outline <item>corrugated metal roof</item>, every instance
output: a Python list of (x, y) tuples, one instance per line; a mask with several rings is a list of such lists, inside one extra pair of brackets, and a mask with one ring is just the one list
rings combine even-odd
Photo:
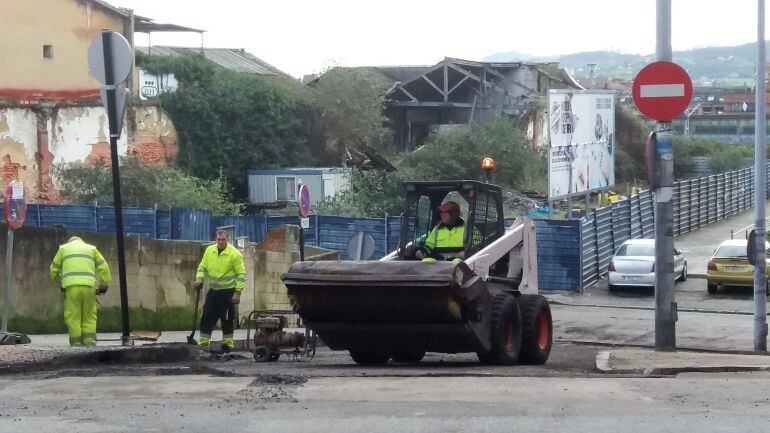
[[(279, 75), (288, 76), (287, 74), (242, 49), (216, 48), (203, 48), (203, 53), (206, 58), (224, 68), (237, 72), (264, 75)], [(147, 47), (136, 47), (137, 50), (145, 54), (178, 57), (194, 54), (200, 54), (202, 48), (163, 46), (152, 46), (151, 50)]]

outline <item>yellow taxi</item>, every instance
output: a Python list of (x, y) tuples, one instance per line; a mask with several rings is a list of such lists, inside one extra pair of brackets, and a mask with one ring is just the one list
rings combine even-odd
[[(709, 261), (707, 267), (707, 289), (709, 294), (713, 294), (717, 293), (719, 285), (752, 287), (754, 284), (754, 267), (748, 262), (747, 251), (747, 239), (735, 239), (722, 242)], [(770, 276), (770, 266), (766, 265), (766, 275)], [(770, 247), (766, 241), (766, 248)]]

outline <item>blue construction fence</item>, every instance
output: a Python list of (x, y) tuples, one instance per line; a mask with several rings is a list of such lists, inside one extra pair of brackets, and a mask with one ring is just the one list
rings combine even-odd
[[(305, 243), (340, 252), (342, 259), (348, 259), (348, 245), (352, 237), (361, 232), (371, 236), (374, 246), (370, 259), (379, 259), (398, 247), (400, 232), (400, 217), (388, 216), (381, 218), (354, 218), (334, 216), (309, 215), (309, 227), (304, 231)], [(214, 217), (208, 213), (193, 209), (174, 208), (171, 212), (171, 239), (198, 240), (211, 239), (217, 227), (233, 226), (236, 236), (247, 236), (253, 242), (260, 242), (270, 230), (287, 225), (300, 225), (299, 217), (270, 216), (264, 215)]]
[[(299, 217), (287, 217), (260, 215), (215, 217), (210, 212), (187, 208), (174, 208), (170, 210), (131, 208), (123, 208), (124, 231), (128, 235), (137, 235), (144, 238), (176, 240), (212, 240), (217, 227), (234, 226), (236, 236), (246, 236), (253, 242), (260, 242), (271, 229), (288, 225), (300, 225)], [(379, 259), (397, 247), (400, 230), (400, 218), (396, 216), (379, 218), (352, 218), (333, 216), (310, 215), (310, 227), (305, 230), (305, 239), (308, 244), (342, 252), (342, 259), (347, 259), (347, 249), (350, 238), (360, 232), (369, 234), (375, 244), (371, 259)], [(113, 207), (80, 205), (45, 205), (29, 204), (24, 226), (45, 227), (65, 226), (68, 230), (100, 233), (115, 233), (115, 211)], [(4, 211), (0, 202), (0, 212)]]
[[(253, 242), (260, 242), (271, 229), (288, 225), (300, 225), (299, 217), (288, 217), (260, 215), (215, 217), (210, 212), (187, 208), (173, 208), (168, 210), (131, 208), (123, 208), (124, 229), (126, 234), (155, 239), (194, 240), (211, 240), (218, 227), (233, 226), (236, 236), (246, 236)], [(537, 220), (539, 284), (543, 290), (580, 290), (580, 225), (578, 221)], [(398, 247), (401, 223), (399, 216), (388, 216), (381, 218), (354, 218), (335, 216), (309, 215), (310, 227), (304, 231), (307, 244), (339, 251), (342, 259), (352, 259), (347, 252), (350, 239), (360, 232), (370, 235), (374, 245), (371, 259), (379, 259)], [(78, 205), (44, 205), (30, 204), (28, 209), (24, 224), (28, 226), (41, 227), (65, 226), (68, 230), (101, 233), (115, 233), (115, 216), (113, 207)]]

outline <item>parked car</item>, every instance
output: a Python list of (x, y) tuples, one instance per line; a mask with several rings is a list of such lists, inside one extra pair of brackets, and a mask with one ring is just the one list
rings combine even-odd
[[(608, 271), (608, 286), (610, 291), (614, 291), (618, 286), (655, 287), (655, 239), (632, 239), (624, 242), (617, 250), (610, 263)], [(674, 248), (674, 273), (676, 280), (683, 281), (687, 279), (687, 262), (681, 251)]]
[[(745, 239), (731, 239), (721, 243), (714, 253), (707, 266), (707, 290), (709, 294), (713, 294), (717, 293), (719, 285), (734, 286), (753, 287), (754, 283), (754, 267), (748, 262), (747, 251), (747, 245), (748, 241)], [(770, 275), (770, 267), (766, 265), (766, 275)], [(766, 243), (766, 249), (770, 248), (770, 244)]]

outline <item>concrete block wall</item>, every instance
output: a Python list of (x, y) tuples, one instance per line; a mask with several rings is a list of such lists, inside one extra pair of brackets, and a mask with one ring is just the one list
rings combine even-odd
[[(125, 241), (127, 287), (129, 307), (139, 307), (153, 311), (169, 307), (193, 308), (195, 299), (194, 284), (196, 270), (204, 249), (210, 242), (141, 239), (137, 236), (128, 236)], [(63, 244), (73, 233), (60, 229), (25, 227), (15, 233), (14, 246), (14, 285), (11, 295), (11, 317), (20, 316), (48, 320), (62, 321), (63, 295), (49, 280), (49, 266), (59, 245)], [(247, 277), (239, 313), (241, 320), (253, 309), (291, 309), (285, 288), (280, 278), (299, 257), (298, 228), (286, 227), (273, 230), (261, 244), (246, 243), (241, 250), (244, 255)], [(112, 278), (108, 292), (98, 298), (102, 308), (120, 306), (120, 297), (116, 242), (114, 236), (91, 233), (77, 233), (87, 242), (94, 245), (102, 252), (110, 267)], [(339, 253), (314, 247), (306, 247), (306, 257), (313, 259), (339, 260)], [(0, 224), (0, 264), (5, 261), (6, 227)], [(0, 270), (0, 281), (5, 281), (4, 265)]]
[[(299, 261), (299, 228), (291, 226), (287, 226), (271, 230), (262, 242), (255, 246), (255, 262), (254, 278), (255, 288), (254, 309), (270, 309), (291, 310), (292, 308), (288, 298), (286, 286), (281, 282), (281, 275), (287, 272), (293, 263)], [(305, 259), (310, 260), (339, 260), (339, 252), (324, 249), (305, 245)]]

